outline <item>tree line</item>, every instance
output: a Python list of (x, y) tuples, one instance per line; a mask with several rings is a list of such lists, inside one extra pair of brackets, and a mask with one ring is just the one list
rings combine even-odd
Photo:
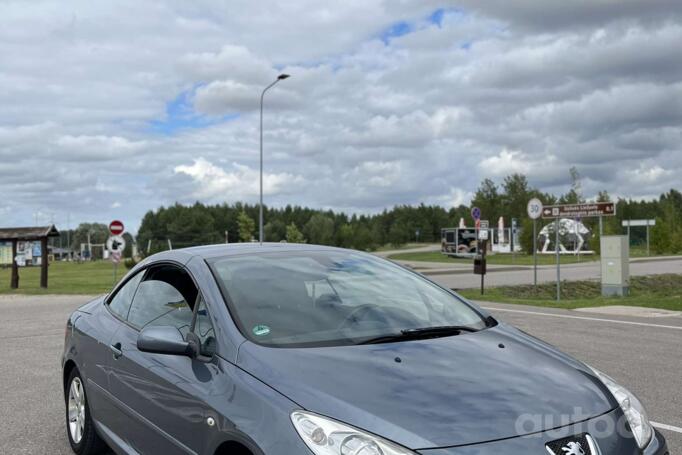
[[(264, 207), (264, 236), (266, 241), (321, 244), (364, 250), (372, 250), (387, 244), (400, 245), (413, 241), (428, 242), (439, 242), (441, 228), (457, 224), (460, 218), (466, 215), (467, 210), (464, 206), (448, 209), (438, 206), (420, 204), (416, 207), (398, 206), (377, 214), (348, 214), (331, 210), (319, 210), (291, 205), (281, 208)], [(151, 253), (167, 249), (169, 238), (174, 248), (205, 244), (231, 242), (249, 242), (258, 238), (258, 205), (238, 203), (232, 204), (207, 205), (198, 202), (190, 206), (177, 204), (150, 211), (144, 216), (137, 236), (138, 248)]]
[[(488, 219), (492, 227), (496, 227), (499, 217), (504, 217), (506, 227), (514, 217), (521, 228), (521, 244), (529, 252), (532, 244), (532, 223), (526, 215), (527, 202), (534, 197), (539, 198), (545, 205), (612, 201), (607, 191), (599, 192), (595, 198), (587, 199), (582, 195), (581, 177), (574, 167), (570, 172), (572, 183), (568, 192), (557, 196), (532, 187), (525, 175), (516, 173), (505, 177), (499, 184), (489, 179), (482, 180), (470, 204), (450, 208), (422, 204), (415, 206), (399, 205), (375, 214), (347, 214), (342, 212), (289, 205), (281, 208), (264, 207), (264, 232), (266, 241), (320, 244), (365, 250), (373, 250), (385, 245), (401, 246), (409, 242), (439, 242), (441, 229), (445, 227), (456, 227), (462, 217), (468, 226), (473, 224), (470, 214), (471, 207), (475, 206), (481, 209), (483, 219)], [(243, 203), (208, 205), (197, 202), (192, 205), (177, 204), (148, 211), (143, 218), (136, 238), (138, 249), (143, 255), (168, 249), (218, 243), (249, 242), (258, 238), (258, 206)], [(605, 234), (621, 234), (625, 232), (620, 222), (630, 219), (656, 219), (657, 223), (651, 233), (651, 248), (657, 253), (682, 253), (682, 192), (673, 189), (653, 200), (616, 199), (617, 216), (603, 218)], [(72, 246), (77, 251), (86, 240), (89, 231), (92, 243), (103, 243), (108, 234), (106, 225), (85, 223), (69, 233)], [(581, 220), (593, 233), (590, 243), (591, 248), (598, 250), (598, 219), (591, 218)], [(645, 229), (632, 229), (632, 244), (644, 243), (646, 235)], [(540, 220), (538, 230), (546, 223)], [(64, 230), (61, 241), (66, 243)]]

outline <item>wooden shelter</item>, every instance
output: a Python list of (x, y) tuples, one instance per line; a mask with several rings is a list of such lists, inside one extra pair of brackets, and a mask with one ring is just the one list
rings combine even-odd
[(0, 242), (11, 242), (12, 246), (12, 262), (11, 281), (10, 285), (13, 290), (19, 288), (19, 281), (18, 264), (16, 260), (17, 254), (18, 242), (23, 241), (40, 241), (41, 245), (41, 273), (40, 286), (44, 288), (48, 287), (48, 238), (59, 236), (59, 232), (54, 225), (42, 227), (1, 228), (0, 229)]

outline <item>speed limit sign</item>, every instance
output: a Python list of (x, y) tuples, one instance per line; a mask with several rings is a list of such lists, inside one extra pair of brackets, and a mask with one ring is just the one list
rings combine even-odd
[(527, 210), (528, 216), (532, 219), (537, 219), (541, 217), (543, 209), (543, 205), (541, 201), (536, 198), (532, 198), (528, 203)]

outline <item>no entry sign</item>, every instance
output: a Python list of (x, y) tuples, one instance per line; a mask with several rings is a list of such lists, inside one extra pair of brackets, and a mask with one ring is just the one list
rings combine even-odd
[(113, 220), (109, 225), (109, 229), (111, 234), (115, 236), (121, 235), (124, 231), (124, 226), (122, 222), (118, 220)]

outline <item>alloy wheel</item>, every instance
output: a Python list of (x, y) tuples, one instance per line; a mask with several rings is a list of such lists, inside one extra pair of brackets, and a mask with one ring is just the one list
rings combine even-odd
[(70, 436), (75, 444), (79, 444), (83, 437), (85, 422), (85, 395), (81, 380), (76, 376), (72, 381), (69, 391), (68, 402), (68, 421)]

